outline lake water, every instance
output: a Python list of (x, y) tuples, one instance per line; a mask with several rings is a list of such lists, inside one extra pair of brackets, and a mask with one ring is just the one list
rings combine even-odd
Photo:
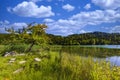
[(120, 56), (114, 56), (106, 58), (106, 61), (111, 61), (109, 62), (113, 65), (120, 66)]
[(66, 52), (72, 54), (77, 54), (84, 57), (90, 56), (96, 59), (103, 59), (107, 61), (110, 61), (112, 65), (120, 66), (120, 45), (82, 45), (78, 46), (64, 46), (61, 48), (55, 49), (58, 50), (56, 51), (61, 50), (60, 52)]
[[(118, 55), (114, 56), (108, 57), (105, 58), (106, 61), (111, 61), (109, 62), (113, 65), (120, 66), (120, 56)], [(120, 45), (88, 45), (88, 47), (97, 47), (101, 48), (114, 49), (120, 49)], [(87, 46), (86, 45), (86, 47), (87, 47)]]
[(120, 49), (120, 45), (83, 45), (80, 47), (94, 47), (105, 48), (118, 49)]

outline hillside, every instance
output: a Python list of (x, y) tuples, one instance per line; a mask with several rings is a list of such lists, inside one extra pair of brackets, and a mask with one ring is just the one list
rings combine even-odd
[[(110, 44), (114, 44), (115, 45), (120, 44), (120, 33), (112, 33), (98, 32), (92, 32), (90, 33), (76, 34), (65, 36), (60, 36), (51, 34), (47, 34), (47, 35), (49, 38), (49, 44), (54, 45), (99, 45)], [(10, 34), (0, 34), (0, 43), (4, 40), (8, 39), (9, 35)]]
[(52, 44), (56, 44), (61, 45), (61, 44), (68, 45), (79, 45), (77, 44), (84, 45), (96, 45), (111, 44), (120, 44), (120, 34), (118, 33), (111, 33), (97, 32), (93, 32), (89, 33), (77, 34), (70, 35), (65, 37), (52, 35), (49, 34), (48, 36), (49, 36), (52, 42)]

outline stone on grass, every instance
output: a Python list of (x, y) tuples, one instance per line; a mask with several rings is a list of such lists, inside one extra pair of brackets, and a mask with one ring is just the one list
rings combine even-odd
[(23, 69), (24, 68), (20, 68), (16, 70), (12, 73), (15, 74), (21, 72)]
[(15, 56), (16, 54), (16, 52), (14, 51), (10, 51), (12, 52), (6, 52), (2, 55), (5, 57), (10, 56)]
[(12, 58), (9, 60), (14, 61), (16, 60), (16, 58)]
[(40, 62), (42, 60), (39, 58), (35, 58), (33, 59), (37, 62)]
[(27, 62), (25, 61), (20, 61), (19, 64), (23, 64)]
[(10, 59), (9, 63), (14, 63), (16, 61), (11, 61)]
[(11, 58), (9, 62), (10, 63), (11, 63), (15, 62), (16, 58)]

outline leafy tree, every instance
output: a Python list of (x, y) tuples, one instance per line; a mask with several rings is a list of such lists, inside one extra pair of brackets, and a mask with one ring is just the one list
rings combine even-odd
[(14, 30), (14, 28), (6, 29), (6, 32), (7, 30), (10, 34), (9, 40), (8, 40), (10, 44), (12, 44), (25, 43), (30, 44), (30, 45), (26, 51), (26, 52), (30, 52), (32, 48), (35, 44), (40, 45), (41, 45), (41, 46), (46, 44), (48, 39), (46, 35), (45, 30), (47, 27), (47, 25), (43, 24), (32, 24), (34, 23), (30, 24), (26, 27), (21, 28), (23, 29)]

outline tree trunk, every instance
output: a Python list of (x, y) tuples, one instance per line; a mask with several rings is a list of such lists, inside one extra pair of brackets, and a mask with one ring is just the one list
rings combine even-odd
[(29, 48), (26, 50), (26, 52), (30, 52), (31, 51), (33, 46), (34, 46), (35, 42), (33, 41)]

